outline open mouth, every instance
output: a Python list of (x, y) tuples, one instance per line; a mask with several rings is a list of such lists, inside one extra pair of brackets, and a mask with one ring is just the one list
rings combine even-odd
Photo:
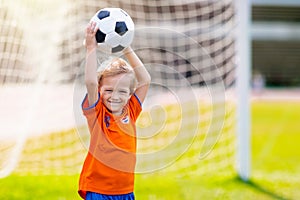
[(107, 102), (112, 106), (118, 106), (122, 103), (121, 102), (109, 101)]

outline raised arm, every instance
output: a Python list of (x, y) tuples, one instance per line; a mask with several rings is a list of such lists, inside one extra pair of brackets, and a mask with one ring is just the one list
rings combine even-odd
[(124, 52), (125, 56), (135, 72), (138, 84), (135, 93), (139, 98), (139, 99), (142, 103), (144, 101), (149, 88), (151, 82), (151, 78), (143, 63), (142, 62), (130, 46), (124, 50)]
[(93, 105), (97, 100), (98, 98), (98, 90), (97, 69), (97, 57), (96, 53), (97, 43), (95, 38), (95, 34), (97, 30), (96, 28), (95, 30), (96, 22), (91, 22), (93, 23), (89, 23), (86, 29), (85, 37), (86, 43), (86, 54), (85, 75), (85, 83), (87, 90), (89, 106)]

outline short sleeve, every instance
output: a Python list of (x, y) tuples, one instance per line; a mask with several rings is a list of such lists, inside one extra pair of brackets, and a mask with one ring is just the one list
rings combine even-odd
[(102, 126), (101, 121), (98, 120), (99, 118), (102, 114), (103, 113), (102, 104), (100, 100), (100, 93), (98, 93), (98, 100), (93, 105), (89, 106), (88, 99), (88, 95), (86, 95), (82, 103), (82, 109), (83, 113), (87, 120), (88, 125), (91, 134), (94, 133), (94, 129), (100, 129), (98, 128)]
[(100, 98), (100, 93), (98, 93), (98, 98), (96, 102), (92, 105), (89, 105), (88, 98), (88, 94), (86, 94), (86, 96), (84, 98), (81, 106), (83, 111), (84, 115), (86, 115), (92, 112), (94, 113), (97, 110), (99, 110), (100, 102), (99, 104)]
[(140, 100), (136, 94), (133, 94), (130, 99), (129, 101), (129, 105), (131, 116), (134, 121), (136, 121), (138, 117), (142, 110), (142, 105)]

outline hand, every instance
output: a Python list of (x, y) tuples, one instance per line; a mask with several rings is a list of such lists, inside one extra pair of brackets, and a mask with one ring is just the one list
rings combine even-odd
[(96, 24), (98, 23), (94, 22), (90, 22), (87, 27), (86, 29), (85, 38), (85, 45), (87, 49), (88, 50), (92, 50), (96, 48), (97, 46), (97, 42), (95, 36), (98, 29), (98, 26), (96, 29)]
[(131, 46), (126, 47), (125, 50), (124, 48), (122, 52), (126, 55), (127, 54), (129, 54), (133, 52), (133, 48), (132, 50)]

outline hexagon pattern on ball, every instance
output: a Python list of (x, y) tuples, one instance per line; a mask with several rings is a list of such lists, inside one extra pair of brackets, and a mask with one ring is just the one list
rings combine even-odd
[(97, 23), (98, 30), (95, 37), (99, 47), (99, 50), (109, 54), (113, 53), (117, 53), (121, 51), (127, 47), (132, 43), (134, 36), (134, 23), (129, 15), (123, 10), (119, 8), (105, 8), (100, 10), (93, 16), (91, 20)]

